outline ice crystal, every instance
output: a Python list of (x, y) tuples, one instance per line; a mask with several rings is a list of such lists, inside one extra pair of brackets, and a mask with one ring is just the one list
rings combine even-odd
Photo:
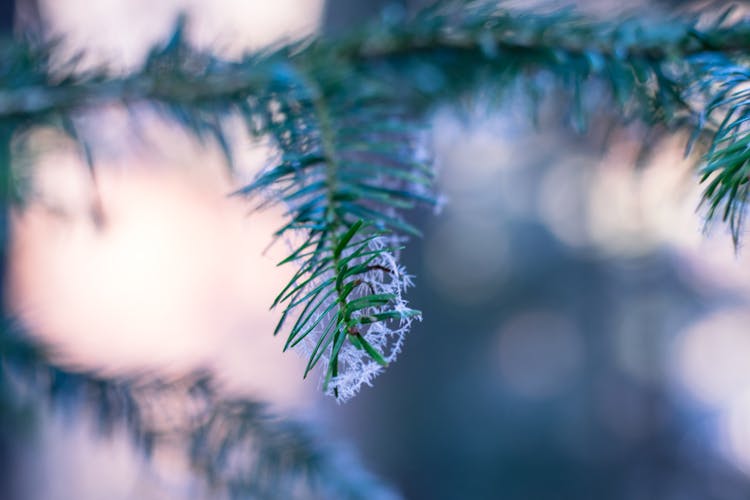
[[(378, 251), (375, 258), (367, 262), (369, 270), (353, 279), (358, 282), (349, 296), (349, 301), (375, 294), (391, 294), (395, 297), (386, 304), (368, 307), (354, 313), (352, 318), (360, 318), (382, 313), (396, 313), (394, 318), (387, 321), (359, 324), (356, 331), (343, 331), (347, 335), (359, 335), (379, 352), (387, 363), (394, 362), (401, 349), (405, 336), (414, 321), (421, 319), (420, 315), (408, 306), (403, 296), (405, 290), (413, 285), (412, 276), (406, 274), (403, 267), (397, 264), (397, 255), (389, 248), (396, 248), (402, 239), (392, 235), (376, 237), (366, 244), (370, 251)], [(326, 394), (332, 395), (337, 394), (338, 401), (342, 402), (354, 396), (364, 384), (370, 386), (374, 378), (381, 373), (384, 367), (373, 359), (368, 353), (351, 342), (345, 342), (338, 354), (338, 375), (332, 378), (326, 388)], [(315, 327), (295, 349), (306, 357), (310, 356), (332, 322), (336, 322), (339, 312), (338, 305), (328, 309), (337, 300), (336, 296), (330, 296), (319, 310), (328, 311), (323, 318), (315, 317), (311, 321), (320, 320)], [(313, 289), (332, 277), (329, 272), (308, 286)], [(330, 348), (321, 357), (320, 366), (326, 367), (330, 361)], [(357, 257), (352, 260), (353, 267), (369, 260), (365, 257)], [(324, 380), (325, 368), (321, 368), (320, 381)], [(334, 328), (345, 328), (341, 323)], [(357, 240), (352, 247), (357, 248)]]

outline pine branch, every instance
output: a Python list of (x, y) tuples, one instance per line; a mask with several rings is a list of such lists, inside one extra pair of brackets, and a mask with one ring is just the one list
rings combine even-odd
[(125, 377), (115, 377), (57, 366), (49, 361), (49, 355), (14, 326), (8, 326), (0, 335), (0, 407), (6, 407), (2, 418), (9, 419), (8, 405), (16, 406), (45, 395), (58, 407), (68, 407), (77, 412), (82, 405), (94, 412), (101, 431), (108, 432), (119, 426), (126, 427), (139, 450), (150, 456), (156, 451), (166, 449), (179, 452), (197, 479), (203, 481), (213, 497), (273, 499), (341, 498), (348, 499), (395, 498), (395, 494), (364, 471), (355, 459), (334, 445), (326, 444), (324, 438), (309, 425), (273, 417), (263, 404), (243, 399), (222, 398), (208, 374), (197, 372), (183, 377), (165, 378), (150, 374)]
[[(310, 356), (305, 375), (323, 361), (323, 388), (343, 400), (367, 383), (398, 353), (403, 335), (418, 312), (407, 307), (402, 295), (410, 281), (396, 259), (405, 235), (418, 233), (401, 215), (418, 203), (430, 202), (431, 167), (419, 154), (419, 142), (429, 110), (479, 92), (498, 95), (506, 86), (519, 81), (539, 100), (553, 82), (571, 96), (570, 123), (583, 130), (587, 121), (587, 91), (604, 83), (624, 120), (639, 119), (648, 125), (691, 130), (694, 137), (708, 136), (710, 143), (703, 169), (709, 221), (719, 210), (738, 239), (747, 198), (748, 149), (746, 82), (750, 20), (726, 24), (727, 13), (709, 22), (702, 18), (596, 20), (571, 11), (527, 12), (499, 7), (495, 1), (440, 2), (413, 17), (393, 16), (342, 38), (315, 38), (279, 46), (231, 62), (193, 49), (185, 42), (183, 22), (167, 44), (152, 51), (141, 69), (125, 76), (110, 75), (105, 68), (79, 73), (74, 62), (52, 65), (53, 47), (7, 46), (0, 64), (0, 118), (25, 126), (43, 122), (70, 123), (77, 110), (108, 104), (150, 103), (200, 138), (213, 137), (229, 157), (230, 146), (222, 125), (229, 114), (241, 115), (251, 135), (271, 135), (281, 151), (279, 161), (238, 193), (248, 195), (261, 191), (269, 202), (286, 203), (288, 222), (275, 236), (299, 240), (284, 263), (295, 262), (300, 268), (273, 304), (285, 307), (276, 333), (294, 316), (285, 347), (299, 346)], [(76, 142), (84, 140), (67, 127)]]
[[(350, 68), (374, 62), (391, 61), (413, 56), (428, 60), (443, 52), (457, 51), (470, 60), (479, 55), (487, 59), (528, 58), (561, 66), (578, 57), (587, 58), (594, 67), (598, 58), (658, 63), (684, 59), (709, 52), (737, 55), (746, 55), (746, 41), (750, 33), (750, 22), (742, 21), (725, 27), (719, 21), (706, 28), (699, 28), (695, 19), (667, 19), (657, 23), (630, 19), (623, 21), (594, 21), (569, 10), (548, 14), (509, 10), (497, 6), (495, 1), (470, 2), (441, 2), (410, 19), (399, 19), (358, 30), (347, 38), (308, 40), (249, 55), (236, 62), (224, 61), (212, 55), (195, 51), (185, 44), (183, 18), (167, 45), (153, 50), (140, 71), (121, 77), (113, 77), (103, 68), (76, 74), (76, 59), (54, 70), (49, 58), (54, 46), (32, 47), (15, 44), (4, 47), (0, 117), (36, 115), (68, 109), (99, 106), (106, 103), (148, 101), (173, 105), (193, 105), (202, 101), (231, 101), (249, 96), (267, 96), (269, 81), (284, 80), (285, 62), (294, 65), (303, 60), (315, 66), (331, 61)], [(463, 75), (447, 75), (456, 80)]]
[(295, 88), (304, 89), (294, 101), (282, 101), (278, 116), (265, 116), (284, 152), (282, 162), (262, 173), (257, 180), (239, 191), (244, 196), (259, 191), (287, 205), (289, 222), (276, 233), (276, 237), (303, 234), (292, 254), (280, 263), (297, 263), (298, 271), (275, 299), (273, 306), (284, 304), (284, 311), (274, 333), (279, 333), (287, 319), (297, 313), (297, 318), (288, 335), (284, 350), (298, 346), (309, 357), (305, 377), (322, 361), (326, 366), (323, 376), (323, 389), (342, 401), (354, 395), (362, 384), (368, 384), (399, 352), (403, 337), (420, 312), (408, 308), (402, 294), (411, 282), (404, 269), (396, 263), (402, 239), (396, 232), (419, 234), (416, 229), (401, 219), (397, 211), (412, 209), (417, 202), (433, 203), (428, 191), (432, 175), (429, 167), (415, 162), (420, 129), (405, 123), (398, 109), (388, 104), (389, 98), (377, 82), (362, 82), (357, 91), (336, 87), (346, 81), (337, 65), (330, 64), (326, 73), (297, 74)]
[(701, 125), (696, 131), (701, 131), (704, 123), (713, 129), (713, 139), (705, 158), (705, 164), (701, 169), (701, 183), (706, 185), (702, 202), (708, 206), (708, 220), (714, 219), (719, 212), (722, 220), (729, 225), (736, 248), (739, 244), (748, 198), (748, 181), (750, 174), (750, 107), (750, 67), (736, 63), (719, 54), (710, 54), (699, 59), (697, 63), (705, 65), (703, 78), (697, 81), (695, 86), (704, 96), (706, 104), (701, 116)]

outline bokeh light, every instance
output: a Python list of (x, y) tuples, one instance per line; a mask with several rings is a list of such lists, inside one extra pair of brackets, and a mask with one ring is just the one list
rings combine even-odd
[(495, 363), (502, 382), (510, 391), (519, 396), (534, 399), (558, 396), (575, 383), (575, 378), (581, 374), (583, 360), (585, 355), (583, 339), (573, 323), (562, 315), (546, 311), (531, 311), (521, 313), (504, 323), (498, 335), (495, 351), (497, 358)]

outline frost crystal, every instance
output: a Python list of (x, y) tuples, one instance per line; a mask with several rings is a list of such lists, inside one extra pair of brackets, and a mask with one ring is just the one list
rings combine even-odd
[[(421, 318), (417, 312), (409, 308), (403, 296), (404, 291), (413, 283), (412, 279), (397, 262), (396, 256), (387, 249), (398, 245), (400, 238), (393, 236), (380, 236), (367, 243), (370, 250), (379, 251), (376, 258), (367, 264), (370, 270), (353, 278), (359, 283), (348, 297), (348, 301), (374, 294), (392, 294), (395, 298), (384, 305), (369, 307), (353, 313), (353, 318), (370, 316), (381, 313), (397, 313), (393, 319), (359, 325), (357, 334), (376, 349), (389, 364), (395, 360), (402, 347), (404, 336), (408, 332), (413, 321)], [(384, 369), (364, 349), (360, 349), (349, 341), (345, 341), (338, 355), (338, 375), (331, 379), (326, 389), (327, 394), (332, 395), (337, 392), (339, 401), (342, 402), (354, 396), (363, 384), (372, 385), (372, 380)], [(340, 309), (335, 305), (321, 320), (314, 329), (295, 349), (303, 355), (309, 357), (330, 323), (336, 321)], [(330, 360), (330, 345), (320, 360), (321, 384), (324, 378), (326, 368)], [(329, 274), (323, 276), (310, 286), (311, 290), (333, 275)], [(336, 296), (331, 296), (320, 310), (324, 311), (336, 301)], [(352, 260), (354, 266), (363, 263), (367, 257), (359, 257)], [(349, 336), (354, 332), (343, 332)]]

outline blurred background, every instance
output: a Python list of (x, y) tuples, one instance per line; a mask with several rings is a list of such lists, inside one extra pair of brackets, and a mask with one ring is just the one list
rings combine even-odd
[[(432, 145), (440, 173), (440, 190), (449, 201), (440, 215), (422, 212), (409, 215), (426, 235), (410, 243), (403, 259), (418, 283), (408, 298), (425, 316), (414, 328), (399, 361), (345, 406), (321, 397), (315, 383), (302, 381), (302, 359), (281, 353), (282, 339), (270, 336), (278, 316), (267, 308), (291, 271), (274, 266), (286, 248), (268, 245), (281, 220), (280, 210), (249, 214), (250, 205), (225, 194), (265, 165), (272, 146), (247, 142), (239, 133), (234, 148), (241, 179), (230, 178), (218, 148), (194, 142), (146, 108), (131, 116), (114, 107), (81, 116), (81, 125), (93, 144), (99, 184), (94, 189), (77, 148), (50, 130), (39, 129), (29, 138), (36, 156), (29, 160), (36, 200), (14, 216), (11, 286), (12, 308), (36, 334), (57, 345), (67, 362), (117, 372), (154, 367), (175, 373), (196, 367), (213, 368), (230, 391), (269, 402), (278, 413), (315, 421), (337, 439), (350, 444), (366, 465), (408, 499), (613, 499), (634, 500), (745, 499), (750, 495), (750, 263), (720, 226), (705, 234), (693, 159), (682, 159), (686, 136), (654, 141), (637, 125), (607, 131), (608, 117), (597, 117), (584, 135), (568, 131), (560, 108), (545, 106), (535, 128), (527, 106), (511, 90), (503, 106), (488, 113), (480, 98), (460, 115), (448, 108), (434, 114)], [(84, 50), (86, 64), (106, 64), (123, 72), (137, 65), (152, 44), (165, 38), (180, 12), (188, 13), (190, 40), (230, 57), (277, 40), (318, 32), (340, 32), (372, 18), (389, 2), (332, 0), (216, 1), (180, 0), (26, 0), (18, 2), (18, 27), (63, 37), (62, 56)], [(14, 437), (4, 483), (15, 499), (182, 498), (178, 478), (152, 473), (122, 435), (96, 439), (90, 421), (43, 414), (33, 434)], [(655, 16), (686, 5), (682, 2), (580, 2), (580, 7), (622, 16), (636, 9)], [(105, 221), (98, 229), (89, 214), (100, 197)]]

